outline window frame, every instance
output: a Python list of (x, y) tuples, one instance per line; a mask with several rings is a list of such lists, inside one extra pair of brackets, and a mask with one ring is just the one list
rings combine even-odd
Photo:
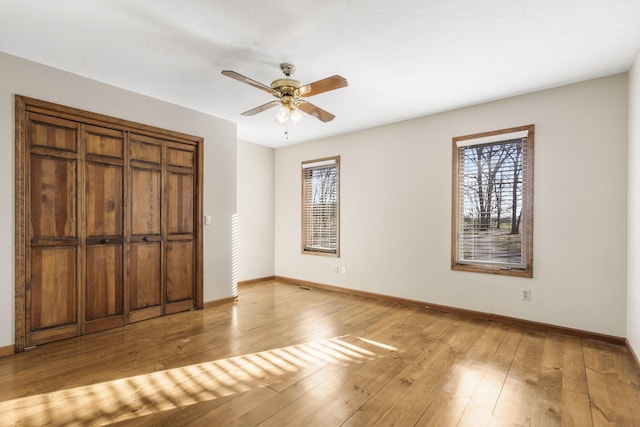
[[(457, 271), (465, 271), (531, 278), (533, 274), (533, 206), (534, 184), (534, 124), (456, 137), (452, 138), (452, 217), (451, 240), (451, 269)], [(522, 238), (522, 267), (515, 267), (507, 263), (480, 261), (475, 262), (467, 260), (460, 262), (459, 255), (458, 238), (460, 234), (459, 187), (459, 145), (466, 146), (484, 145), (488, 143), (496, 144), (502, 141), (506, 142), (515, 139), (506, 134), (514, 134), (527, 131), (526, 139), (523, 143), (523, 160), (522, 175), (524, 180), (522, 192), (522, 219), (519, 225), (523, 227), (521, 232)], [(504, 139), (499, 139), (504, 135)]]
[[(301, 253), (304, 254), (335, 257), (340, 257), (340, 164), (340, 156), (332, 156), (312, 160), (302, 161), (301, 164)], [(336, 185), (335, 189), (336, 207), (336, 221), (335, 234), (336, 246), (335, 250), (329, 250), (321, 248), (315, 248), (311, 245), (308, 245), (307, 237), (306, 208), (306, 199), (305, 171), (309, 169), (319, 168), (330, 165), (335, 167), (336, 171)]]

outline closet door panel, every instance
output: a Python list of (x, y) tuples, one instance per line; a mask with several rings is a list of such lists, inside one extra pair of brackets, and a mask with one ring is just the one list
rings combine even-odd
[(106, 236), (123, 236), (123, 168), (119, 166), (99, 164), (87, 164), (86, 171), (86, 232), (87, 238)]
[(161, 207), (160, 192), (161, 174), (159, 170), (132, 169), (131, 172), (131, 232), (132, 236), (146, 237), (153, 236), (160, 236), (161, 230)]
[(45, 238), (77, 238), (76, 203), (76, 159), (47, 158), (32, 154), (30, 165), (31, 196), (30, 201), (30, 236), (32, 242)]
[(168, 172), (167, 177), (167, 231), (169, 235), (194, 234), (194, 174), (186, 173)]
[(124, 157), (124, 139), (121, 131), (91, 126), (86, 126), (85, 141), (86, 153), (89, 155), (95, 155), (108, 158), (121, 159)]
[(196, 156), (195, 147), (191, 145), (175, 143), (168, 143), (167, 150), (167, 165), (171, 167), (176, 167), (187, 168), (192, 170), (195, 169), (195, 162)]
[[(77, 322), (76, 289), (77, 278), (76, 273), (76, 246), (59, 246), (55, 247), (33, 248), (31, 252), (31, 265), (30, 318), (31, 331), (67, 325), (73, 325)], [(75, 325), (71, 334), (75, 335)]]
[(77, 152), (77, 122), (33, 113), (29, 113), (29, 120), (28, 131), (30, 139), (30, 146), (33, 148), (47, 148), (74, 153)]
[(194, 267), (194, 246), (192, 241), (188, 240), (186, 241), (169, 241), (166, 245), (166, 312), (172, 312), (186, 310), (193, 308), (194, 288), (194, 280), (195, 276)]
[(143, 162), (154, 165), (161, 166), (162, 160), (162, 141), (157, 139), (141, 135), (131, 134), (130, 137), (130, 160)]
[(123, 297), (122, 275), (123, 271), (122, 258), (122, 244), (103, 244), (88, 246), (86, 251), (85, 302), (85, 310), (86, 332), (91, 332), (117, 326), (124, 324), (122, 317), (124, 304)]
[(160, 306), (161, 302), (161, 279), (160, 275), (161, 251), (159, 242), (141, 243), (132, 244), (130, 250), (130, 279), (131, 283), (130, 304), (131, 310), (137, 310), (155, 306)]

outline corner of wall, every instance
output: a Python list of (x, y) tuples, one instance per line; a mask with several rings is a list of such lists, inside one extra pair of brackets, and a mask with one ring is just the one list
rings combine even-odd
[(274, 198), (274, 149), (269, 147), (242, 141), (238, 141), (237, 162), (237, 206), (238, 228), (238, 281), (245, 282), (274, 275), (274, 220), (275, 211)]
[(638, 51), (634, 62), (629, 72), (628, 119), (628, 205), (627, 278), (627, 320), (626, 324), (627, 340), (631, 349), (636, 355), (640, 355), (640, 265), (636, 262), (640, 252), (640, 202), (640, 153), (640, 120), (638, 116), (640, 112), (640, 51)]

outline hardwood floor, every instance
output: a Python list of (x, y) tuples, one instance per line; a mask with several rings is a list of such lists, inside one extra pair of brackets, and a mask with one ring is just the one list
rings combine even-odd
[(640, 373), (631, 355), (621, 346), (405, 306), (317, 289), (310, 290), (273, 281), (240, 287), (239, 302), (145, 321), (120, 328), (48, 344), (0, 360), (0, 425), (124, 425), (353, 426), (423, 426), (640, 426)]

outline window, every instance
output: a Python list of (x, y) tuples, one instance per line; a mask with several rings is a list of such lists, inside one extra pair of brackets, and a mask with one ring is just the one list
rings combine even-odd
[(339, 156), (328, 158), (304, 162), (302, 164), (302, 253), (331, 255), (339, 256)]
[(453, 270), (473, 271), (527, 277), (532, 277), (533, 179), (533, 156), (534, 124), (515, 128), (453, 138), (453, 193), (452, 248), (451, 265)]

